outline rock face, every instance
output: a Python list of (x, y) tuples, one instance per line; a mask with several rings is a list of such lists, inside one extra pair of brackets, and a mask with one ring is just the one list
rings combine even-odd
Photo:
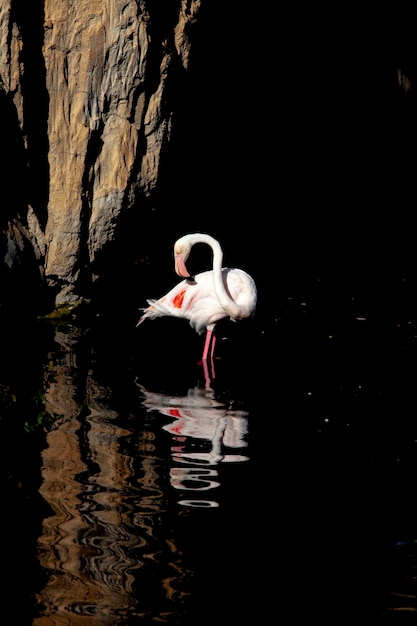
[[(173, 236), (191, 230), (205, 230), (222, 240), (228, 263), (246, 268), (257, 279), (250, 249), (260, 249), (258, 279), (267, 287), (276, 280), (275, 266), (303, 281), (307, 271), (316, 274), (333, 267), (369, 264), (387, 259), (387, 249), (394, 261), (408, 252), (413, 262), (414, 240), (409, 208), (415, 204), (416, 87), (413, 18), (407, 9), (341, 12), (332, 28), (328, 27), (327, 9), (299, 11), (289, 4), (276, 22), (251, 3), (234, 4), (207, 0), (0, 0), (0, 144), (2, 187), (0, 218), (0, 313), (9, 306), (22, 309), (45, 298), (45, 308), (101, 299), (104, 309), (123, 277), (132, 293), (142, 289), (141, 303), (163, 292), (147, 284), (150, 268), (169, 267)], [(379, 210), (388, 203), (396, 213)]]
[(198, 16), (201, 0), (181, 0), (177, 2), (142, 0), (47, 0), (27, 3), (14, 0), (2, 0), (0, 11), (0, 117), (6, 139), (2, 153), (6, 176), (4, 184), (6, 201), (1, 215), (3, 274), (11, 283), (22, 263), (39, 285), (44, 284), (53, 295), (55, 305), (72, 304), (89, 297), (91, 286), (100, 277), (100, 263), (115, 240), (122, 221), (147, 205), (157, 187), (164, 150), (170, 141), (175, 107), (173, 85), (187, 72), (190, 47), (189, 33)]

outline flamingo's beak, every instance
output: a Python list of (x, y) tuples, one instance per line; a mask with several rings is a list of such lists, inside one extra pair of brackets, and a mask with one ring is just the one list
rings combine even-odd
[(175, 255), (175, 271), (180, 277), (185, 278), (191, 278), (191, 276), (187, 269), (184, 261), (182, 255)]

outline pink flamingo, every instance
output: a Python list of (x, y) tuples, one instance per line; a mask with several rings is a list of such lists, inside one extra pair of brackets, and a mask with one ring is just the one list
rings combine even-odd
[[(215, 326), (218, 321), (227, 317), (234, 321), (254, 316), (257, 302), (257, 290), (253, 278), (243, 270), (235, 268), (222, 268), (223, 253), (219, 242), (210, 235), (201, 233), (194, 233), (183, 236), (174, 243), (175, 272), (184, 279), (158, 300), (151, 299), (147, 301), (149, 306), (142, 309), (143, 313), (137, 324), (138, 327), (146, 318), (154, 319), (163, 316), (171, 316), (188, 319), (191, 326), (199, 334), (206, 333), (202, 357), (203, 366), (207, 367), (208, 356), (213, 361), (216, 341)], [(186, 263), (192, 248), (197, 243), (205, 243), (211, 247), (213, 254), (212, 270), (202, 272), (192, 277), (187, 269)]]

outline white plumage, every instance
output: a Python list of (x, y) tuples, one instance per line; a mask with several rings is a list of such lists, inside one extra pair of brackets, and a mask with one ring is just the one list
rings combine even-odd
[[(138, 326), (146, 319), (153, 319), (163, 316), (170, 316), (188, 319), (192, 327), (200, 334), (206, 331), (206, 338), (204, 346), (202, 360), (206, 362), (211, 345), (210, 356), (213, 357), (216, 338), (213, 332), (217, 322), (225, 317), (233, 321), (254, 316), (257, 302), (257, 290), (254, 281), (251, 276), (241, 269), (221, 267), (223, 255), (220, 245), (214, 238), (206, 234), (196, 233), (183, 236), (174, 244), (175, 268), (176, 273), (185, 279), (178, 284), (158, 300), (147, 300), (149, 306), (143, 309), (143, 314), (138, 322)], [(213, 269), (198, 274), (193, 277), (189, 274), (185, 264), (190, 253), (192, 246), (197, 243), (207, 243), (213, 250)]]

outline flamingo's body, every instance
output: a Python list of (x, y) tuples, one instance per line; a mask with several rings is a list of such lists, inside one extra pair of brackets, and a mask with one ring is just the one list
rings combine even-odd
[[(234, 321), (245, 318), (253, 317), (256, 309), (257, 293), (255, 283), (251, 276), (241, 269), (231, 268), (222, 268), (223, 253), (219, 244), (214, 238), (206, 234), (196, 233), (181, 237), (174, 245), (175, 267), (176, 273), (185, 279), (174, 287), (165, 295), (157, 300), (147, 300), (149, 307), (143, 308), (143, 314), (137, 325), (141, 324), (146, 318), (153, 319), (163, 316), (171, 316), (187, 319), (199, 335), (206, 331), (206, 336), (202, 358), (203, 362), (207, 361), (210, 352), (210, 358), (213, 358), (216, 339), (214, 329), (217, 322), (224, 318), (229, 318)], [(198, 274), (193, 277), (189, 274), (185, 264), (190, 253), (192, 246), (197, 243), (207, 243), (213, 250), (213, 269)]]

